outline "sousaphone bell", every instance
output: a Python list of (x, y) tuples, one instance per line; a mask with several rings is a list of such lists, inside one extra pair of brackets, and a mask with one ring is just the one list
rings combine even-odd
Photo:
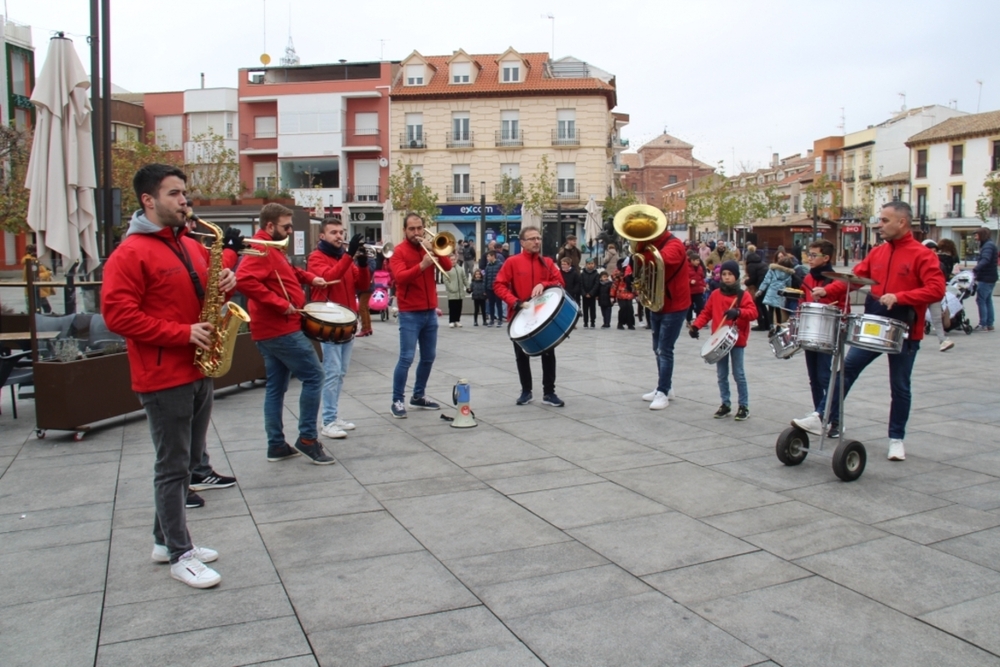
[(633, 277), (634, 288), (641, 304), (655, 313), (663, 309), (665, 294), (665, 268), (663, 258), (656, 247), (647, 244), (662, 235), (667, 227), (666, 217), (658, 208), (649, 205), (637, 204), (622, 208), (614, 217), (613, 224), (616, 233), (635, 244), (632, 255)]

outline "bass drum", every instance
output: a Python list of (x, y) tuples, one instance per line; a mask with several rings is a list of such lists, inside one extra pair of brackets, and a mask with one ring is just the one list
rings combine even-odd
[(575, 326), (579, 316), (579, 306), (559, 287), (550, 287), (538, 296), (531, 299), (517, 312), (508, 325), (508, 336), (529, 356), (536, 356), (559, 345), (570, 333)]
[(301, 313), (302, 332), (309, 338), (322, 343), (344, 344), (354, 339), (357, 330), (358, 322), (357, 313), (346, 307), (332, 302), (312, 302), (306, 304)]

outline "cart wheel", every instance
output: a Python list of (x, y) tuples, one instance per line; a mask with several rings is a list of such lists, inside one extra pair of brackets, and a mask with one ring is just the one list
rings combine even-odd
[(78, 442), (82, 441), (86, 433), (85, 431), (76, 431), (73, 435), (73, 440), (77, 442)]
[(801, 464), (807, 457), (809, 445), (809, 438), (807, 433), (798, 427), (792, 426), (785, 429), (780, 435), (776, 443), (776, 454), (778, 459), (787, 466), (793, 466)]
[(35, 433), (37, 439), (44, 439), (46, 436), (46, 430), (42, 429), (36, 429)]
[(832, 457), (833, 472), (843, 481), (853, 481), (859, 478), (864, 471), (867, 457), (865, 447), (858, 441), (849, 440), (839, 444)]
[(970, 335), (972, 334), (974, 329), (973, 328), (970, 322), (965, 322), (962, 326), (962, 328), (966, 335)]

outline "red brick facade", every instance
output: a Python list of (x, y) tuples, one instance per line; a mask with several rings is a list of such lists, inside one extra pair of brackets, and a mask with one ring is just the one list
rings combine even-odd
[(714, 173), (713, 167), (693, 157), (693, 146), (668, 134), (663, 134), (639, 148), (636, 154), (625, 153), (621, 156), (623, 164), (628, 165), (628, 170), (623, 173), (621, 178), (624, 188), (634, 191), (640, 202), (658, 206), (663, 206), (661, 189), (665, 186), (695, 179)]

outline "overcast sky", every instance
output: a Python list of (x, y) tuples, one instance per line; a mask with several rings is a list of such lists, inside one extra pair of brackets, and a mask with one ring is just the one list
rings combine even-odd
[[(729, 174), (736, 165), (765, 165), (773, 151), (785, 156), (811, 148), (814, 139), (837, 134), (855, 131), (885, 120), (905, 102), (908, 107), (937, 103), (970, 112), (1000, 109), (999, 1), (993, 0), (841, 0), (832, 3), (815, 0), (700, 0), (695, 2), (620, 0), (506, 0), (499, 2), (288, 0), (180, 0), (158, 3), (135, 0), (112, 0), (112, 81), (129, 91), (142, 92), (196, 88), (202, 71), (209, 86), (237, 86), (237, 68), (257, 66), (264, 48), (276, 64), (291, 34), (303, 64), (402, 59), (415, 49), (426, 55), (446, 54), (463, 47), (469, 53), (499, 53), (511, 46), (520, 51), (552, 51), (552, 23), (556, 57), (572, 55), (617, 75), (618, 111), (630, 114), (631, 122), (623, 131), (634, 147), (666, 130), (695, 145), (695, 156), (713, 165), (722, 159)], [(39, 72), (53, 31), (62, 29), (72, 37), (88, 71), (89, 0), (5, 0), (11, 20), (32, 25)]]

